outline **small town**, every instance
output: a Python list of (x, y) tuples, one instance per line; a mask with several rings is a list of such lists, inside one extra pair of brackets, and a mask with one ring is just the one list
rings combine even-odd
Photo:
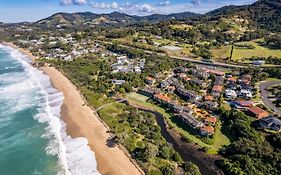
[[(121, 175), (281, 175), (281, 22), (281, 4), (279, 0), (221, 1), (171, 1), (139, 2), (125, 1), (108, 2), (81, 0), (37, 1), (34, 6), (28, 1), (30, 9), (21, 2), (0, 2), (0, 9), (12, 13), (0, 18), (0, 154), (0, 174), (11, 175), (34, 174), (96, 175), (100, 174)], [(17, 3), (17, 8), (10, 8)], [(24, 13), (18, 14), (21, 9)], [(16, 167), (13, 162), (18, 162)]]

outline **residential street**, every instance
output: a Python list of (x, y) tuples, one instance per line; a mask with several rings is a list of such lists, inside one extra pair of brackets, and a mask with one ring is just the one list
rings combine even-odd
[(266, 106), (272, 110), (279, 115), (281, 115), (281, 109), (275, 106), (268, 97), (269, 93), (270, 94), (266, 89), (271, 86), (273, 85), (277, 85), (281, 83), (281, 80), (277, 81), (271, 80), (268, 81), (260, 82), (259, 87), (261, 93), (261, 97), (264, 104)]

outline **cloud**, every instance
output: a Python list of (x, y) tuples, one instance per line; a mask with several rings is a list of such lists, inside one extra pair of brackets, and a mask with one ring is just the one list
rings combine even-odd
[(107, 3), (93, 3), (93, 2), (89, 5), (92, 7), (96, 9), (117, 9), (119, 6), (117, 2)]
[(147, 4), (143, 4), (141, 5), (137, 5), (135, 6), (137, 11), (140, 12), (147, 13), (152, 12), (156, 9), (151, 5)]
[(161, 2), (157, 5), (160, 6), (166, 6), (170, 5), (170, 1), (163, 1), (165, 2)]
[(83, 5), (87, 4), (87, 0), (61, 0), (60, 5), (66, 6), (67, 5)]

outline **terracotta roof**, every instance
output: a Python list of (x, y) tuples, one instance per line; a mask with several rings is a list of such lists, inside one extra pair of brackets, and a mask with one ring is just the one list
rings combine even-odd
[(153, 96), (163, 101), (164, 101), (168, 102), (172, 100), (169, 98), (169, 97), (162, 94), (156, 94)]
[(214, 97), (210, 95), (207, 95), (204, 97), (205, 101), (211, 101), (215, 98)]
[(237, 77), (231, 77), (226, 80), (230, 81), (235, 82), (237, 81)]
[(252, 107), (248, 108), (248, 112), (249, 111), (254, 114), (257, 115), (261, 115), (262, 114), (267, 115), (268, 113), (264, 110), (260, 108), (255, 106), (256, 107)]
[(240, 100), (236, 101), (236, 103), (243, 107), (252, 107), (253, 105), (253, 101), (245, 100)]
[(148, 76), (147, 78), (146, 76), (146, 80), (152, 81), (156, 80), (152, 77)]
[(202, 69), (204, 70), (209, 73), (210, 73), (221, 76), (225, 75), (225, 73), (223, 72), (218, 71), (209, 69)]
[(185, 77), (181, 78), (185, 81), (188, 81), (192, 79), (188, 77), (187, 77)]
[(217, 122), (217, 118), (215, 117), (206, 117), (205, 120), (205, 122), (216, 123)]
[(215, 127), (210, 126), (206, 126), (202, 128), (201, 127), (201, 131), (202, 131), (206, 132), (210, 134), (214, 134), (215, 129), (213, 128)]
[(177, 88), (174, 86), (168, 86), (167, 89), (174, 90)]
[(214, 87), (213, 85), (212, 91), (221, 92), (223, 87), (224, 86), (219, 85), (215, 85)]

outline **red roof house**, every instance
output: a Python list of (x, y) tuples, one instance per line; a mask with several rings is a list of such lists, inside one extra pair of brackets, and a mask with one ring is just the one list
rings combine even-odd
[(202, 135), (213, 135), (215, 131), (214, 127), (212, 126), (206, 126), (200, 129), (201, 136)]
[(269, 114), (269, 113), (260, 108), (255, 106), (256, 107), (252, 107), (248, 108), (248, 113), (249, 115), (258, 119), (260, 119), (268, 116)]

